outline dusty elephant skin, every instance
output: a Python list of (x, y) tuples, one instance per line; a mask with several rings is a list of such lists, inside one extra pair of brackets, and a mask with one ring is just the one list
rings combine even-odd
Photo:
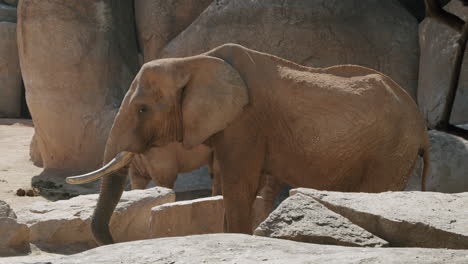
[[(261, 175), (267, 173), (274, 178), (291, 186), (302, 186), (326, 190), (374, 192), (403, 189), (419, 154), (427, 154), (428, 140), (425, 125), (414, 102), (408, 94), (388, 77), (376, 71), (364, 67), (349, 65), (326, 68), (312, 68), (301, 66), (280, 58), (233, 44), (225, 44), (204, 54), (185, 58), (156, 60), (145, 64), (135, 78), (120, 107), (107, 142), (104, 160), (109, 163), (118, 153), (142, 153), (152, 146), (163, 146), (172, 142), (181, 142), (188, 149), (204, 143), (211, 146), (219, 163), (224, 201), (227, 232), (251, 233), (252, 205), (257, 194)], [(124, 188), (127, 173), (124, 169), (103, 178), (100, 196), (92, 221), (93, 234), (100, 245), (114, 242), (107, 225)], [(428, 155), (423, 155), (426, 164)]]

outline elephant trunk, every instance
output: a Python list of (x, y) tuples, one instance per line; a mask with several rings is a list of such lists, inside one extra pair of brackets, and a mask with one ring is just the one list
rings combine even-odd
[(112, 128), (106, 145), (106, 149), (104, 155), (104, 164), (107, 164), (111, 160), (119, 159), (118, 156), (123, 155), (119, 158), (124, 162), (117, 162), (119, 166), (114, 166), (114, 170), (107, 170), (112, 172), (108, 175), (103, 177), (101, 184), (101, 190), (99, 194), (99, 198), (91, 220), (91, 230), (97, 243), (100, 245), (105, 245), (115, 243), (109, 229), (109, 222), (124, 190), (127, 179), (128, 171), (128, 166), (125, 166), (131, 161), (134, 154), (130, 152), (123, 152), (121, 151), (127, 149), (129, 140), (125, 138), (125, 129), (119, 124), (122, 124), (121, 116), (117, 115), (116, 119)]
[[(117, 170), (108, 175), (104, 176), (101, 183), (101, 188), (98, 201), (92, 217), (91, 226), (92, 232), (97, 243), (100, 245), (112, 244), (114, 241), (110, 232), (109, 227), (110, 220), (114, 210), (119, 202), (125, 186), (128, 172), (128, 168), (124, 165)], [(115, 132), (119, 130), (113, 127), (106, 145), (106, 148), (104, 158), (104, 164), (111, 160), (121, 152), (121, 147), (117, 138), (121, 138)], [(130, 153), (125, 160), (127, 164), (131, 161), (132, 153)]]
[(100, 245), (105, 245), (115, 243), (109, 229), (109, 223), (114, 210), (116, 207), (120, 199), (124, 189), (127, 177), (127, 174), (123, 168), (122, 170), (111, 175), (105, 176), (102, 181), (100, 193), (97, 205), (93, 213), (91, 225), (92, 232), (96, 241)]

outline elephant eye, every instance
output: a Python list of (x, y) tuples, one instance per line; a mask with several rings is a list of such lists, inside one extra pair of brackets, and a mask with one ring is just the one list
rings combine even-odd
[(144, 105), (143, 105), (139, 107), (138, 110), (139, 113), (143, 113), (147, 112), (147, 107)]

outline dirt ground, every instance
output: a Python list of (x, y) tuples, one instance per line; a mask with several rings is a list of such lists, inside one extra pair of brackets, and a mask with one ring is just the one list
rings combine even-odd
[(17, 196), (16, 191), (20, 188), (27, 190), (31, 189), (31, 178), (41, 173), (42, 169), (33, 165), (29, 158), (29, 146), (34, 130), (31, 120), (17, 119), (0, 119), (0, 199), (6, 202), (16, 211), (28, 204), (37, 201), (48, 201), (40, 196), (33, 197), (23, 196)]

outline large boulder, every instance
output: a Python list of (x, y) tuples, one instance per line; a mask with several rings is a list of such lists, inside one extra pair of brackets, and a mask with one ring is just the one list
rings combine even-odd
[[(445, 105), (455, 58), (456, 46), (459, 35), (456, 31), (432, 18), (426, 18), (420, 25), (419, 37), (421, 50), (420, 61), (418, 96), (418, 104), (430, 127), (436, 126), (441, 119)], [(456, 95), (450, 122), (453, 124), (459, 124), (468, 123), (468, 83), (468, 56), (465, 54), (459, 80), (458, 90)], [(444, 7), (447, 11), (455, 14), (465, 20), (468, 20), (468, 7), (464, 7), (460, 0), (454, 0)]]
[[(19, 64), (16, 36), (16, 23), (6, 22), (2, 21), (1, 13), (0, 16), (0, 90), (0, 118), (16, 118), (20, 116), (21, 112), (21, 72)], [(0, 9), (2, 8), (0, 4)]]
[(17, 222), (16, 215), (10, 207), (6, 202), (0, 200), (0, 256), (8, 256), (22, 254), (29, 252), (30, 249), (29, 244), (29, 229), (27, 225), (23, 224)]
[(157, 59), (161, 51), (167, 43), (180, 33), (196, 19), (199, 15), (213, 0), (139, 0), (135, 2), (135, 14), (140, 48), (143, 52), (144, 62)]
[(177, 236), (184, 236), (198, 234), (222, 233), (224, 223), (223, 219), (224, 211), (223, 200), (222, 196), (216, 196), (214, 197), (204, 198), (187, 201), (182, 201), (164, 204), (153, 208), (151, 212), (150, 237), (153, 238)]
[(35, 126), (37, 146), (43, 165), (45, 169), (64, 169), (68, 171), (63, 176), (95, 169), (101, 164), (106, 140), (116, 112), (125, 93), (138, 69), (137, 49), (134, 18), (132, 10), (133, 1), (106, 0), (85, 0), (72, 2), (57, 0), (40, 1), (30, 0), (22, 0), (19, 5), (18, 30), (18, 42), (21, 67), (25, 84), (27, 101)]
[[(179, 236), (184, 236), (197, 234), (222, 233), (224, 229), (224, 205), (222, 196), (210, 197), (164, 204), (153, 208), (151, 212), (150, 237), (153, 238)], [(253, 206), (253, 230), (265, 218), (264, 213), (264, 200), (258, 195)]]
[(389, 242), (390, 247), (424, 247), (437, 248), (468, 249), (468, 210), (464, 210), (468, 201), (468, 193), (450, 194), (423, 192), (388, 192), (375, 194), (371, 193), (351, 193), (318, 191), (311, 189), (300, 188), (291, 190), (291, 196), (299, 193), (313, 198), (334, 212), (347, 218), (352, 222), (373, 234)]
[(279, 207), (270, 214), (265, 221), (260, 224), (255, 230), (254, 235), (285, 239), (301, 242), (306, 242), (310, 243), (349, 246), (379, 247), (388, 246), (387, 242), (377, 237), (360, 227), (355, 225), (350, 221), (344, 217), (331, 211), (311, 197), (299, 193), (286, 199)]
[[(429, 130), (430, 148), (429, 154), (430, 158), (429, 171), (425, 184), (426, 191), (451, 193), (468, 192), (468, 179), (467, 175), (468, 167), (468, 141), (464, 139), (441, 131)], [(411, 177), (406, 190), (421, 190), (421, 175), (423, 163), (419, 161)]]
[[(42, 263), (56, 264), (123, 263), (143, 264), (150, 263), (158, 264), (181, 263), (204, 263), (208, 264), (229, 263), (243, 263), (247, 264), (262, 263), (312, 263), (345, 264), (365, 263), (372, 264), (408, 263), (429, 264), (443, 263), (460, 264), (466, 264), (468, 260), (468, 251), (464, 250), (431, 249), (411, 248), (359, 248), (310, 244), (284, 240), (250, 236), (241, 234), (211, 234), (185, 237), (178, 237), (146, 240), (117, 244), (101, 247), (70, 256), (54, 257), (47, 259), (41, 259)], [(36, 260), (21, 263), (38, 263)]]
[[(80, 252), (98, 246), (93, 238), (90, 227), (91, 217), (98, 198), (97, 194), (84, 195), (67, 200), (63, 200), (55, 202), (37, 202), (18, 211), (17, 213), (19, 221), (28, 225), (30, 229), (30, 241), (41, 249), (49, 252), (70, 253)], [(166, 203), (174, 202), (176, 198), (172, 190), (158, 187), (149, 189), (124, 192), (111, 219), (110, 225), (110, 229), (114, 239), (118, 242), (145, 239), (149, 237), (149, 227), (152, 207)]]
[(240, 0), (234, 1), (220, 0), (213, 2), (194, 22), (167, 45), (161, 52), (161, 57), (181, 57), (195, 55), (229, 42), (240, 44), (249, 48), (276, 55), (307, 66), (324, 67), (340, 64), (358, 64), (378, 70), (390, 76), (415, 98), (417, 85), (419, 48), (417, 39), (418, 21), (405, 10), (397, 0), (382, 1), (378, 0), (311, 0), (307, 1), (281, 0), (270, 0), (260, 1)]

